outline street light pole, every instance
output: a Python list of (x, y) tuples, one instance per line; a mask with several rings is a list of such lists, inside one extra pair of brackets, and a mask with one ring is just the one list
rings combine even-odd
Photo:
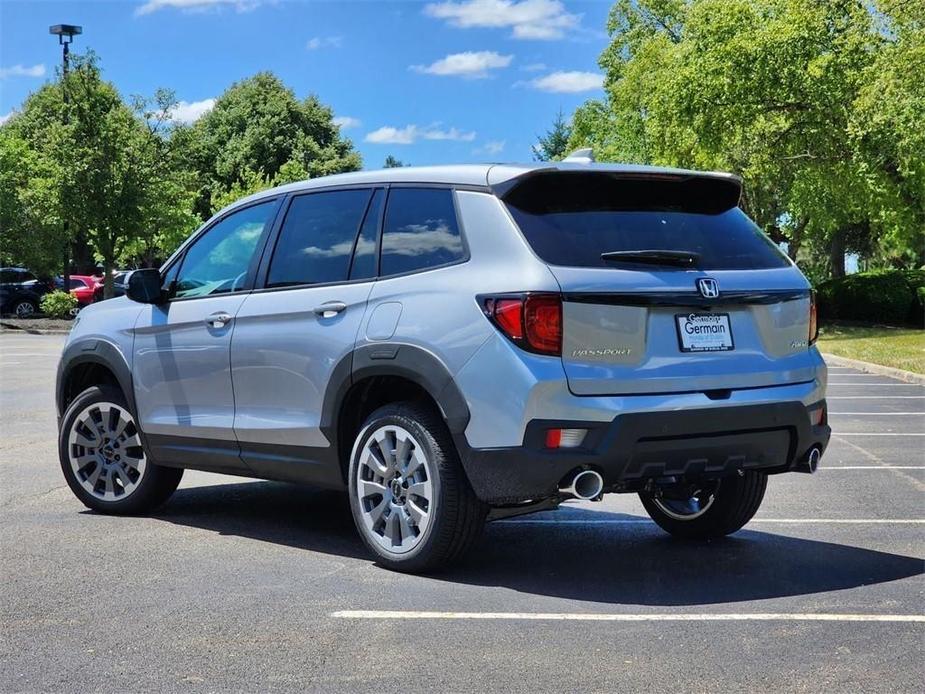
[[(82, 27), (76, 25), (61, 24), (49, 26), (49, 33), (58, 36), (59, 43), (62, 47), (62, 99), (64, 108), (63, 115), (63, 122), (65, 126), (69, 123), (69, 117), (67, 83), (67, 79), (69, 67), (69, 46), (74, 36), (82, 33)], [(70, 291), (70, 275), (69, 271), (70, 260), (69, 221), (65, 213), (63, 223), (63, 233), (65, 241), (64, 254), (63, 281), (64, 285), (63, 289), (66, 293)]]

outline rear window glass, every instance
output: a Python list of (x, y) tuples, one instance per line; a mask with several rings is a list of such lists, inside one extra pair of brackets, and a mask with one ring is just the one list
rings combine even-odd
[(464, 259), (464, 249), (456, 218), (452, 191), (447, 189), (413, 188), (393, 188), (389, 194), (386, 210), (381, 245), (380, 274), (385, 276), (436, 267)]
[(350, 261), (359, 228), (370, 199), (371, 191), (366, 189), (314, 193), (295, 197), (288, 210), (270, 266), (267, 287), (279, 287), (345, 281), (348, 276)]
[[(623, 179), (605, 174), (559, 174), (538, 176), (521, 184), (506, 196), (505, 201), (519, 227), (538, 256), (547, 263), (564, 266), (654, 269), (650, 265), (602, 259), (601, 254), (608, 252), (662, 250), (691, 252), (700, 256), (694, 266), (706, 270), (764, 269), (789, 266), (788, 258), (737, 206), (737, 191), (728, 182), (699, 179)], [(657, 266), (661, 270), (671, 266)]]

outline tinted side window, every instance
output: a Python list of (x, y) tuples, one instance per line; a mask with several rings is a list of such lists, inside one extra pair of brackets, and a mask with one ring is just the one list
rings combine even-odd
[(390, 191), (384, 222), (381, 255), (381, 275), (390, 275), (438, 266), (460, 260), (464, 257), (464, 250), (456, 218), (452, 191), (444, 189), (395, 188)]
[(378, 224), (385, 195), (383, 189), (376, 189), (367, 211), (357, 242), (354, 253), (353, 263), (350, 274), (350, 279), (364, 279), (376, 276), (376, 259)]
[(259, 240), (276, 206), (276, 201), (269, 201), (232, 213), (212, 227), (187, 250), (177, 277), (175, 294), (176, 298), (198, 297), (244, 289), (248, 270)]
[(281, 230), (270, 266), (267, 287), (274, 287), (344, 281), (348, 276), (351, 256), (358, 229), (370, 197), (370, 191), (365, 189), (326, 192), (299, 196), (293, 199)]

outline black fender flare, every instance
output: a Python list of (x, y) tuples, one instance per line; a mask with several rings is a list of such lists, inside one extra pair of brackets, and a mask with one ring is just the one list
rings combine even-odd
[(464, 432), (470, 417), (468, 406), (451, 373), (444, 363), (432, 353), (418, 346), (404, 343), (382, 343), (363, 344), (343, 357), (333, 370), (324, 395), (319, 428), (333, 445), (337, 445), (337, 431), (338, 419), (344, 399), (352, 386), (366, 378), (374, 376), (395, 376), (404, 378), (422, 387), (437, 404), (451, 433), (458, 434)]
[(66, 347), (60, 359), (56, 381), (56, 401), (58, 416), (62, 416), (66, 408), (65, 401), (65, 385), (76, 367), (86, 364), (96, 364), (104, 367), (113, 373), (132, 411), (137, 414), (131, 370), (124, 356), (114, 344), (99, 338), (85, 338), (73, 342)]

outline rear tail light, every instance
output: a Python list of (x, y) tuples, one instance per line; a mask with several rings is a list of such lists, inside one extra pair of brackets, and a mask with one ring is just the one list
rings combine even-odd
[(809, 322), (808, 341), (809, 345), (814, 344), (818, 336), (817, 303), (815, 290), (811, 290), (811, 294)]
[(550, 449), (565, 448), (576, 448), (581, 446), (587, 433), (587, 429), (571, 429), (556, 428), (546, 430), (545, 447)]
[(561, 354), (562, 332), (562, 306), (561, 297), (556, 294), (530, 294), (489, 297), (483, 299), (483, 308), (486, 314), (506, 337), (523, 349), (542, 354), (557, 356)]

